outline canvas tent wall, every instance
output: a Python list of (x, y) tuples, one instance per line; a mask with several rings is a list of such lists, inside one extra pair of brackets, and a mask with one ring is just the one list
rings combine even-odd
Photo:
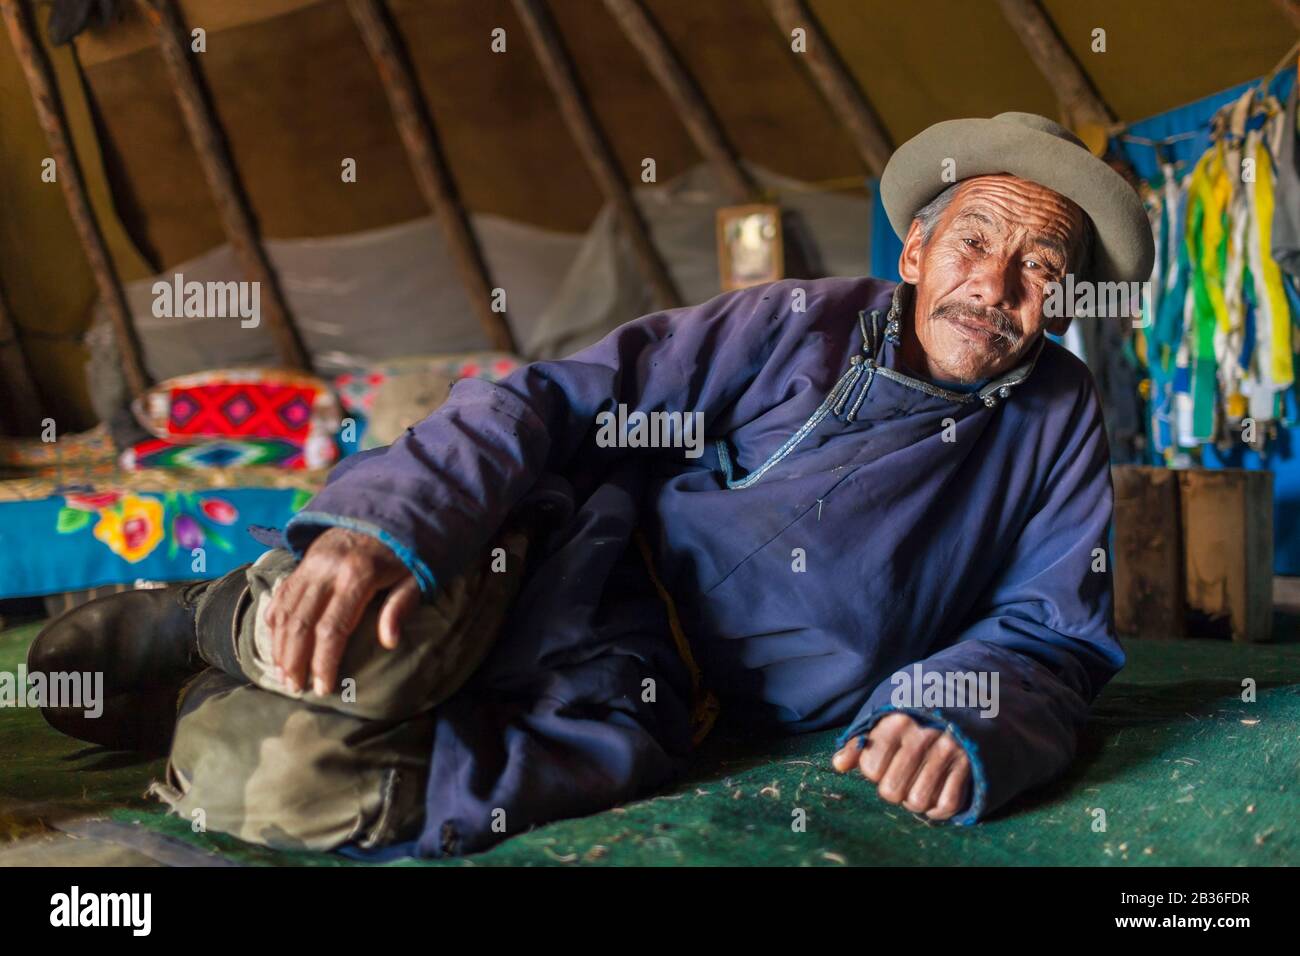
[[(262, 232), (271, 239), (332, 236), (409, 221), (427, 213), (409, 170), (372, 66), (341, 0), (253, 2), (187, 0), (179, 5), (187, 22), (209, 25), (201, 69)], [(468, 209), (554, 230), (578, 233), (592, 224), (602, 197), (579, 159), (509, 1), (444, 2), (393, 0), (388, 5), (403, 34)], [(100, 220), (123, 279), (138, 279), (203, 254), (224, 238), (153, 41), (130, 7), (124, 21), (50, 53)], [(1016, 109), (1057, 113), (1054, 95), (995, 3), (816, 0), (811, 5), (896, 143), (938, 119)], [(1049, 0), (1040, 4), (1117, 118), (1133, 121), (1270, 69), (1296, 34), (1282, 1), (1104, 0), (1087, 4)], [(856, 183), (865, 171), (847, 136), (795, 58), (763, 0), (718, 3), (648, 0), (647, 5), (713, 105), (743, 158), (803, 182)], [(46, 149), (7, 43), (0, 42), (0, 92), (7, 107), (0, 121), (0, 279), (49, 410), (72, 427), (92, 420), (78, 337), (89, 324), (94, 290), (58, 195), (35, 180)], [(633, 177), (647, 156), (655, 158), (660, 183), (697, 163), (699, 155), (664, 93), (602, 6), (588, 0), (553, 0), (550, 4), (621, 164)], [(350, 155), (358, 162), (358, 182), (341, 183), (338, 163)], [(488, 45), (493, 28), (506, 30), (509, 51), (493, 54)], [(1106, 52), (1092, 52), (1097, 28), (1106, 30)]]
[[(339, 371), (372, 361), (412, 355), (480, 350), (489, 346), (456, 280), (442, 236), (428, 216), (400, 224), (336, 237), (267, 241), (268, 250), (304, 338), (322, 372)], [(506, 278), (514, 336), (522, 353), (533, 358), (557, 358), (589, 345), (622, 322), (655, 308), (625, 241), (620, 237), (613, 209), (606, 204), (584, 235), (558, 232), (482, 214), (472, 219), (494, 274)], [(179, 272), (187, 282), (221, 281), (237, 270), (229, 246), (225, 244), (160, 274), (127, 283), (125, 290), (149, 369), (161, 380), (215, 366), (275, 364), (275, 345), (265, 330), (234, 330), (239, 318), (225, 320), (153, 315), (154, 282), (172, 283)], [(701, 301), (716, 293), (718, 276), (714, 212), (727, 198), (708, 167), (696, 166), (669, 182), (637, 190), (638, 204), (686, 300)], [(870, 204), (863, 198), (828, 194), (757, 168), (753, 178), (795, 216), (820, 268), (831, 274), (853, 274), (865, 270), (870, 230)], [(96, 413), (106, 421), (128, 398), (105, 309), (99, 306), (91, 332), (90, 391)]]

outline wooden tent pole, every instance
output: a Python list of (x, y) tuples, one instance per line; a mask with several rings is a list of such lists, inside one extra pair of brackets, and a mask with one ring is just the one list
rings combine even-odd
[(682, 300), (665, 264), (652, 242), (648, 228), (619, 169), (616, 157), (587, 99), (576, 71), (549, 11), (541, 0), (511, 0), (529, 35), (541, 67), (555, 95), (562, 114), (579, 149), (607, 199), (613, 203), (632, 245), (635, 256), (661, 308), (680, 306)]
[(1054, 25), (1038, 0), (998, 0), (1005, 18), (1053, 90), (1068, 124), (1075, 127), (1086, 124), (1109, 128), (1116, 122), (1116, 117), (1097, 92), (1080, 64), (1058, 34)]
[(100, 297), (107, 309), (128, 388), (133, 395), (141, 395), (149, 386), (149, 377), (145, 369), (140, 345), (117, 273), (95, 216), (76, 155), (51, 68), (20, 0), (0, 0), (0, 6), (12, 44), (29, 86), (39, 123), (47, 138), (70, 215), (95, 279)]
[(254, 220), (233, 165), (217, 118), (204, 94), (200, 72), (187, 53), (190, 36), (172, 0), (137, 0), (137, 4), (154, 30), (186, 127), (219, 212), (223, 228), (246, 279), (259, 283), (262, 310), (282, 363), (290, 368), (311, 369), (311, 359), (294, 324), (277, 279), (260, 240)]
[(504, 315), (492, 310), (493, 284), (487, 264), (441, 149), (433, 122), (396, 29), (381, 0), (348, 0), (348, 7), (375, 64), (420, 191), (441, 226), (457, 270), (472, 307), (493, 348), (512, 352), (517, 349)]
[(714, 167), (726, 191), (735, 203), (754, 202), (759, 194), (758, 186), (738, 160), (736, 151), (728, 140), (714, 111), (696, 82), (672, 47), (666, 35), (640, 0), (604, 0), (605, 5), (628, 39), (637, 49), (649, 69), (674, 105), (697, 148)]
[(9, 310), (2, 290), (0, 290), (0, 378), (5, 384), (0, 390), (8, 399), (8, 410), (14, 435), (33, 434), (40, 430), (41, 417), (39, 395), (18, 335), (17, 327)]
[(1300, 30), (1300, 0), (1275, 0), (1275, 4), (1278, 8), (1280, 12), (1288, 18), (1295, 29)]
[(809, 71), (831, 109), (848, 132), (863, 163), (873, 175), (880, 176), (893, 151), (893, 144), (887, 131), (823, 28), (804, 0), (766, 0), (772, 15), (789, 40), (795, 29), (804, 29), (807, 43), (806, 51), (795, 55), (807, 64)]

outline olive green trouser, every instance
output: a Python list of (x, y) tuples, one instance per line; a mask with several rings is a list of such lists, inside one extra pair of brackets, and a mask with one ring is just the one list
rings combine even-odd
[(415, 837), (421, 827), (433, 729), (431, 710), (461, 687), (490, 651), (522, 578), (528, 538), (521, 531), (505, 531), (470, 570), (438, 588), (431, 603), (422, 604), (403, 621), (398, 648), (387, 651), (377, 641), (377, 619), (382, 596), (372, 603), (346, 645), (336, 693), (291, 692), (277, 679), (271, 660), (271, 638), (261, 612), (296, 562), (287, 551), (275, 550), (231, 574), (246, 576), (247, 590), (236, 612), (197, 609), (201, 645), (228, 637), (227, 651), (207, 658), (215, 664), (190, 681), (182, 695), (165, 781), (156, 783), (149, 790), (198, 829), (222, 832), (256, 844), (285, 849), (330, 850), (346, 844), (374, 847)]

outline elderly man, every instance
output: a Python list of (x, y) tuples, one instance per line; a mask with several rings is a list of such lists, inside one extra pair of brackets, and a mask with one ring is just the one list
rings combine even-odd
[[(882, 798), (934, 819), (971, 823), (1066, 769), (1091, 700), (1125, 660), (1113, 634), (1105, 547), (1112, 497), (1102, 412), (1085, 366), (1045, 337), (1070, 321), (1043, 316), (1049, 286), (1067, 275), (1127, 281), (1146, 277), (1154, 255), (1147, 219), (1132, 188), (1060, 125), (1024, 113), (931, 126), (896, 152), (880, 184), (886, 208), (904, 243), (898, 285), (867, 278), (782, 281), (634, 320), (570, 359), (533, 363), (499, 383), (460, 381), (444, 405), (388, 448), (347, 459), (284, 533), (288, 546), (214, 583), (109, 597), (51, 625), (32, 651), (33, 668), (106, 668), (110, 698), (102, 726), (51, 709), (50, 722), (75, 735), (121, 745), (165, 744), (180, 699), (168, 778), (157, 791), (182, 813), (204, 808), (208, 825), (272, 845), (392, 847), (425, 855), (474, 851), (538, 823), (606, 808), (669, 782), (717, 707), (744, 725), (795, 732), (846, 725), (832, 766), (871, 780)], [(707, 443), (687, 449), (597, 431), (616, 409), (622, 422), (666, 412), (699, 417)]]

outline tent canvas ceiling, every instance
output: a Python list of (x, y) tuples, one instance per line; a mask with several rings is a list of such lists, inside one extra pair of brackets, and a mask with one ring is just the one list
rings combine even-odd
[[(207, 50), (198, 59), (253, 209), (267, 237), (325, 236), (377, 227), (426, 214), (371, 61), (342, 0), (187, 0), (180, 4), (187, 24), (208, 29)], [(580, 231), (592, 223), (602, 198), (572, 142), (509, 0), (390, 0), (467, 208), (553, 229)], [(120, 222), (105, 226), (124, 279), (188, 259), (226, 241), (155, 46), (130, 4), (123, 21), (76, 40), (86, 103), (77, 143), (103, 210), (114, 209)], [(939, 119), (1017, 109), (1056, 115), (1054, 96), (993, 0), (812, 0), (811, 5), (897, 144)], [(1168, 109), (1270, 70), (1295, 38), (1296, 28), (1272, 0), (1045, 0), (1044, 7), (1103, 99), (1124, 122)], [(648, 6), (701, 86), (743, 158), (786, 176), (817, 183), (865, 175), (858, 157), (761, 0), (646, 0)], [(0, 137), (0, 279), (49, 407), (74, 419), (87, 417), (73, 335), (85, 327), (94, 288), (56, 188), (38, 183), (39, 160), (48, 153), (9, 44), (0, 41)], [(652, 156), (662, 182), (700, 161), (685, 128), (635, 51), (597, 0), (550, 0), (552, 9), (628, 179)], [(51, 52), (74, 121), (79, 80), (68, 50)], [(357, 160), (358, 182), (342, 183), (339, 164), (346, 156)], [(507, 52), (490, 51), (491, 31), (506, 29)], [(1092, 30), (1106, 30), (1106, 52), (1092, 53)]]

